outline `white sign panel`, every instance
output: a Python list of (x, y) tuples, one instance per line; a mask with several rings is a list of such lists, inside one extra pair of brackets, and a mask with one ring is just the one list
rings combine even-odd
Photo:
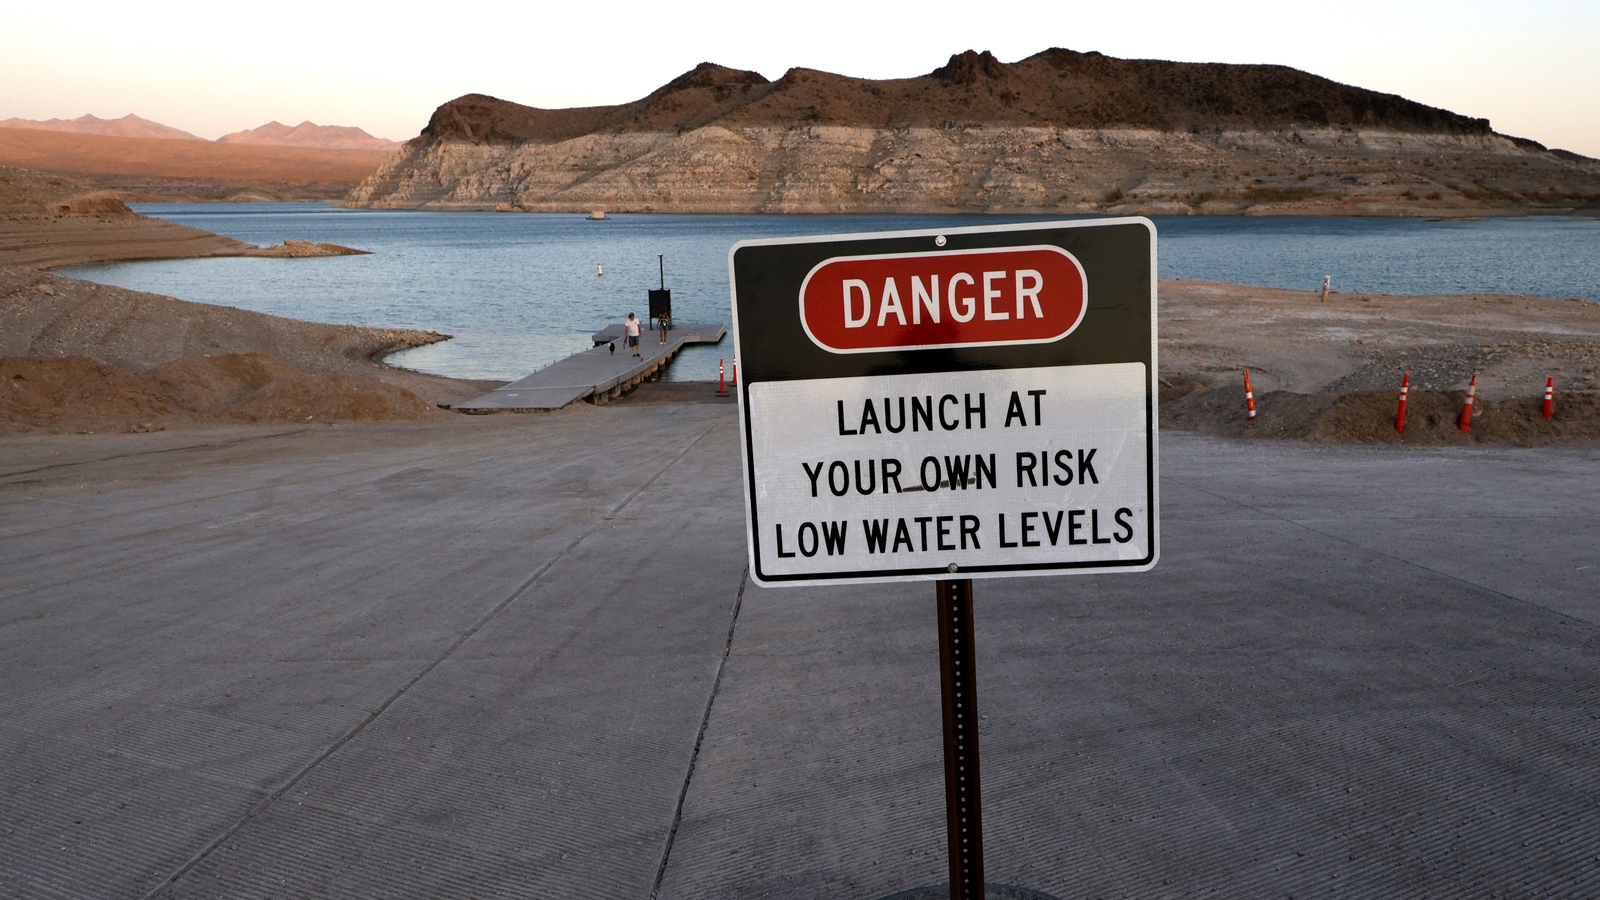
[(1103, 365), (759, 383), (751, 388), (752, 474), (757, 505), (763, 512), (759, 568), (767, 576), (817, 575), (845, 570), (864, 574), (934, 566), (953, 572), (978, 564), (1019, 567), (1140, 560), (1150, 556), (1148, 458), (1144, 437), (1146, 368), (1139, 362)]

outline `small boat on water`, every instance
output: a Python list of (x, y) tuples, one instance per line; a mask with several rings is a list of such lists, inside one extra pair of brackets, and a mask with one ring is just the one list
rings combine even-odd
[(598, 210), (594, 210), (587, 218), (587, 220), (607, 220), (607, 217), (604, 211)]

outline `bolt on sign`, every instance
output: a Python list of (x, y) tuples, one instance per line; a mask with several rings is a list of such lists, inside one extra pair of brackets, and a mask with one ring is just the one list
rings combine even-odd
[(739, 242), (729, 253), (736, 352), (741, 363), (740, 406), (750, 562), (757, 583), (872, 582), (1150, 569), (1158, 558), (1156, 382), (1156, 232), (1147, 218), (1127, 218)]

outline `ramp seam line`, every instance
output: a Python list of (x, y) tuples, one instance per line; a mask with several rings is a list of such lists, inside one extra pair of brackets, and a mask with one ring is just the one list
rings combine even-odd
[[(603, 517), (540, 566), (504, 598), (457, 636), (440, 654), (366, 716), (249, 809), (236, 821), (143, 895), (140, 900), (151, 900), (194, 869), (255, 817), (270, 806), (345, 745), (354, 739), (410, 690), (537, 582), (545, 574), (568, 554), (604, 526), (608, 520)], [(699, 435), (612, 510), (612, 515), (630, 503), (655, 482), (718, 426), (713, 425)]]
[(648, 900), (657, 900), (677, 834), (680, 828), (687, 795), (696, 767), (704, 736), (709, 724), (709, 720), (731, 650), (743, 596), (748, 582), (749, 568), (748, 563), (741, 574), (740, 582), (731, 613), (723, 650), (694, 743), (684, 780), (679, 793), (673, 818)]

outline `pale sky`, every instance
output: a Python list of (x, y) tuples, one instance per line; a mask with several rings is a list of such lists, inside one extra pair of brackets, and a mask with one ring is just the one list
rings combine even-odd
[(402, 140), (416, 135), (437, 105), (471, 91), (546, 108), (623, 103), (639, 98), (703, 60), (760, 72), (770, 79), (797, 65), (868, 78), (908, 77), (929, 72), (963, 49), (989, 50), (1008, 63), (1052, 46), (1129, 58), (1289, 65), (1329, 78), (1491, 120), (1495, 130), (1600, 158), (1600, 0), (1453, 1), (1347, 0), (1339, 3), (1158, 0), (869, 4), (860, 2), (548, 3), (398, 3), (222, 4), (215, 2), (56, 2), (13, 6), (0, 37), (0, 118), (119, 117), (130, 112), (210, 138), (273, 120), (359, 126), (378, 136)]

